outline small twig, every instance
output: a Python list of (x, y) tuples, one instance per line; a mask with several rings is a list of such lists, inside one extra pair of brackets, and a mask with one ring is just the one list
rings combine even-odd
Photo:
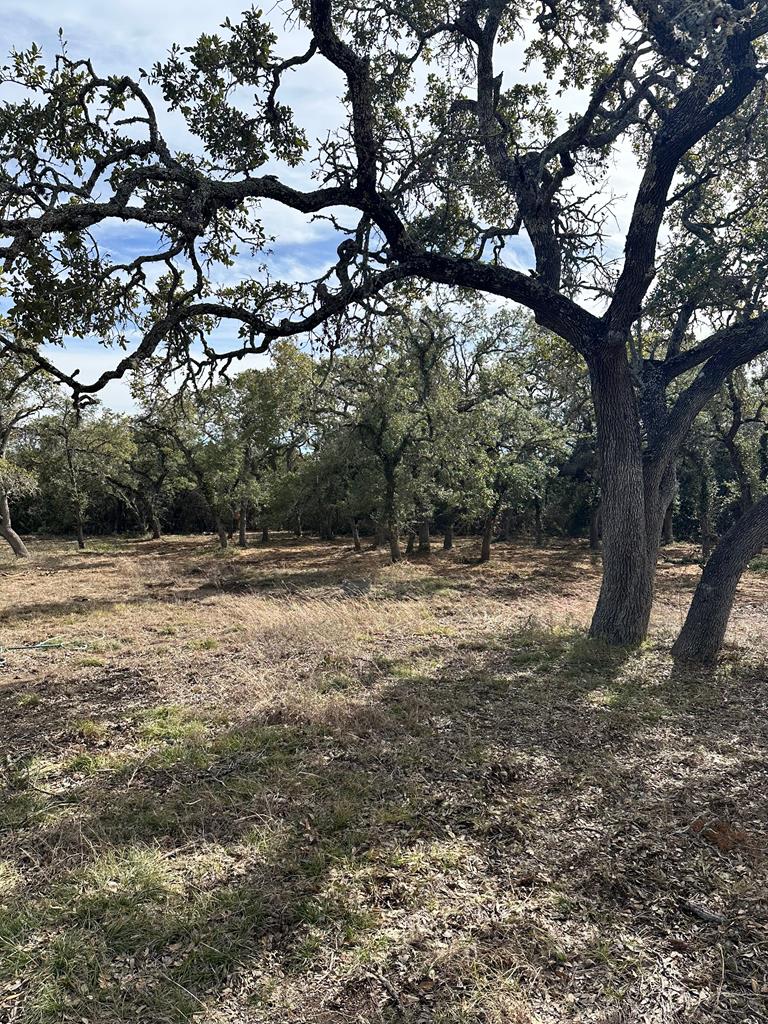
[(724, 984), (725, 968), (724, 955), (722, 945), (718, 943), (717, 948), (720, 956), (721, 964), (721, 975), (716, 994), (714, 1006), (717, 1008), (719, 1004)]
[(401, 1001), (399, 995), (389, 980), (382, 974), (378, 972), (366, 971), (366, 976), (376, 981), (386, 990), (392, 1001), (398, 1014), (404, 1016), (404, 1009)]
[(700, 919), (707, 922), (721, 924), (725, 922), (725, 917), (686, 900), (681, 900), (681, 907)]

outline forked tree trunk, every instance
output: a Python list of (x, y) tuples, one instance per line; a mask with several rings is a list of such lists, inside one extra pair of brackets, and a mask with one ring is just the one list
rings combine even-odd
[(429, 554), (431, 550), (430, 534), (429, 521), (425, 519), (419, 523), (419, 532), (418, 551), (422, 554)]
[(29, 551), (21, 538), (13, 528), (12, 523), (8, 498), (7, 494), (4, 489), (0, 491), (0, 534), (7, 542), (17, 558), (25, 558), (29, 557)]
[(242, 500), (240, 504), (238, 528), (238, 543), (241, 548), (247, 547), (247, 516), (248, 506), (247, 501)]
[(480, 563), (486, 563), (490, 561), (491, 551), (491, 545), (495, 520), (495, 515), (489, 514), (485, 520), (481, 546)]
[(728, 531), (720, 540), (704, 569), (680, 634), (672, 648), (675, 659), (700, 662), (712, 661), (722, 646), (738, 583), (749, 563), (768, 542), (768, 495), (750, 508)]
[(618, 645), (639, 643), (646, 635), (651, 611), (655, 565), (660, 535), (662, 511), (646, 507), (646, 500), (638, 410), (629, 366), (624, 346), (610, 346), (602, 349), (589, 360), (590, 377), (596, 413), (602, 508), (603, 578), (599, 597), (590, 628), (590, 636)]

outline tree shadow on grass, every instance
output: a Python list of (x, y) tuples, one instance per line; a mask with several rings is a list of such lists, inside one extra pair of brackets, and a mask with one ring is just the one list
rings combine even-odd
[[(4, 835), (5, 856), (22, 870), (8, 882), (0, 919), (6, 978), (15, 978), (19, 1020), (170, 1021), (218, 1021), (415, 1022), (521, 1021), (554, 1011), (556, 1020), (681, 1019), (718, 1012), (725, 1021), (759, 1020), (766, 912), (759, 899), (766, 872), (758, 834), (765, 825), (766, 722), (754, 716), (766, 699), (754, 676), (671, 678), (654, 651), (619, 651), (586, 642), (579, 634), (529, 629), (464, 648), (430, 670), (416, 660), (393, 660), (355, 678), (327, 678), (311, 700), (306, 693), (255, 716), (153, 707), (121, 724), (134, 738), (124, 755), (85, 750), (37, 788), (17, 788), (25, 803)], [(716, 713), (726, 687), (730, 698), (718, 724)], [(717, 917), (706, 921), (685, 904)], [(57, 796), (40, 791), (56, 782)]]

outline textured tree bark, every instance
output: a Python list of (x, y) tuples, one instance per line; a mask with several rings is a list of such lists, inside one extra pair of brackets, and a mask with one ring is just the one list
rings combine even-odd
[(706, 662), (714, 659), (722, 646), (738, 583), (750, 560), (756, 556), (768, 542), (768, 495), (751, 507), (730, 529), (721, 539), (706, 565), (696, 590), (683, 627), (672, 649), (673, 657), (679, 660)]
[(269, 527), (267, 523), (262, 524), (261, 542), (265, 544), (269, 542)]
[(409, 555), (413, 553), (415, 544), (415, 534), (413, 530), (409, 529), (407, 534), (406, 555)]
[(454, 523), (452, 519), (450, 519), (445, 526), (443, 538), (443, 549), (449, 551), (453, 549), (454, 533)]
[(673, 523), (673, 519), (674, 505), (671, 501), (665, 513), (662, 528), (661, 543), (663, 547), (674, 542)]
[(219, 539), (220, 548), (225, 549), (228, 547), (229, 538), (227, 529), (218, 511), (215, 515), (216, 523), (216, 529)]
[(243, 548), (247, 547), (247, 520), (248, 504), (246, 500), (242, 500), (240, 504), (238, 527), (238, 545)]
[(150, 525), (151, 527), (152, 539), (157, 540), (161, 539), (162, 534), (160, 521), (155, 509), (151, 506), (149, 511), (150, 517)]
[(490, 561), (491, 551), (491, 545), (495, 520), (496, 516), (490, 513), (485, 520), (481, 546), (480, 563), (486, 563)]
[(8, 498), (7, 494), (4, 489), (0, 489), (0, 534), (7, 542), (17, 558), (25, 558), (29, 557), (29, 551), (19, 535), (13, 529)]
[[(603, 578), (599, 597), (590, 628), (590, 636), (618, 645), (639, 643), (646, 635), (652, 605), (655, 558), (660, 536), (661, 513), (654, 509), (647, 510), (638, 409), (625, 349), (621, 346), (601, 347), (589, 360), (590, 377), (596, 412), (602, 507)], [(658, 520), (658, 528), (653, 534), (650, 519)]]
[(418, 552), (422, 554), (429, 554), (431, 551), (431, 547), (429, 521), (425, 519), (419, 523), (419, 529)]

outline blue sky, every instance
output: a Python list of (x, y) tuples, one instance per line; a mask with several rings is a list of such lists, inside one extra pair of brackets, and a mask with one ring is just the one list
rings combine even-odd
[[(145, 0), (2, 0), (0, 35), (5, 49), (26, 47), (33, 41), (41, 45), (48, 57), (59, 49), (58, 27), (62, 27), (71, 57), (91, 56), (98, 72), (135, 74), (139, 67), (147, 68), (165, 55), (172, 43), (191, 44), (201, 32), (215, 32), (226, 16), (236, 20), (248, 1), (241, 0)], [(269, 262), (271, 275), (299, 281), (317, 276), (332, 262), (338, 239), (329, 227), (272, 204), (264, 204), (263, 219), (267, 232), (275, 237)], [(336, 69), (319, 59), (289, 75), (280, 96), (290, 104), (310, 139), (320, 138), (340, 123), (342, 82)], [(90, 380), (114, 364), (117, 354), (92, 341), (69, 342), (65, 350), (56, 352), (56, 360), (63, 369), (80, 368), (82, 379)], [(99, 230), (116, 260), (132, 257), (141, 249), (142, 231), (112, 223)], [(281, 53), (300, 53), (307, 41), (293, 28), (288, 35), (282, 28), (283, 16), (273, 7), (272, 24), (281, 36)], [(189, 150), (193, 145), (180, 120), (164, 115), (161, 123), (170, 145)], [(125, 382), (111, 384), (101, 396), (112, 408), (130, 409), (130, 397)], [(310, 187), (309, 166), (294, 169), (266, 167), (287, 177), (297, 187)], [(612, 190), (620, 195), (631, 176), (630, 162), (619, 160)], [(521, 238), (508, 251), (508, 258), (523, 266), (527, 265), (527, 243)], [(509, 72), (505, 80), (511, 84), (513, 69), (519, 76), (519, 50), (508, 54)], [(239, 264), (238, 271), (248, 272), (248, 264)], [(224, 344), (230, 340), (222, 333)]]

